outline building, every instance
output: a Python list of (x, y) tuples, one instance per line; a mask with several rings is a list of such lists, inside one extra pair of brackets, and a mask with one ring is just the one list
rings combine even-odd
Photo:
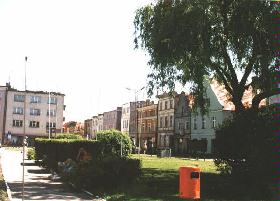
[(151, 148), (156, 146), (157, 128), (157, 104), (153, 104), (155, 102), (148, 100), (143, 104), (137, 108), (138, 118), (138, 141), (137, 143), (139, 147), (139, 138), (140, 140), (140, 146), (142, 150), (151, 150)]
[(174, 118), (174, 127), (175, 131), (174, 140), (174, 150), (175, 154), (181, 154), (188, 153), (189, 149), (188, 145), (191, 137), (191, 129), (190, 124), (191, 126), (191, 112), (189, 104), (189, 96), (188, 96), (183, 92), (180, 94), (176, 95), (175, 100), (174, 109), (175, 107)]
[(98, 131), (98, 116), (93, 116), (92, 119), (92, 132), (91, 137), (92, 139), (96, 139), (96, 134)]
[(7, 86), (0, 86), (0, 133), (1, 131), (0, 136), (2, 144), (4, 142), (5, 132), (6, 119), (7, 103), (7, 92), (9, 88), (9, 84), (5, 85)]
[(62, 132), (63, 124), (63, 112), (65, 108), (64, 101), (64, 94), (54, 92), (32, 91), (21, 91), (13, 88), (8, 84), (4, 87), (0, 87), (0, 95), (1, 101), (0, 105), (1, 109), (0, 116), (0, 123), (2, 142), (6, 143), (10, 143), (21, 144), (24, 134), (28, 137), (28, 142), (32, 141), (36, 137), (44, 137), (53, 136), (57, 133)]
[[(214, 149), (213, 145), (215, 140), (215, 129), (227, 119), (232, 117), (232, 113), (235, 111), (235, 107), (233, 103), (229, 99), (228, 93), (223, 85), (221, 85), (216, 81), (214, 80), (210, 83), (208, 82), (206, 89), (208, 109), (208, 114), (202, 115), (199, 108), (192, 111), (191, 118), (192, 123), (191, 128), (191, 140), (201, 140), (205, 142), (205, 146), (206, 153), (212, 153)], [(247, 89), (249, 90), (245, 90), (242, 100), (243, 105), (246, 107), (251, 107), (252, 103), (253, 96), (253, 92), (252, 88)], [(260, 103), (260, 107), (266, 105), (266, 100), (262, 100)]]
[(121, 107), (117, 107), (117, 109), (112, 111), (106, 112), (103, 113), (103, 130), (107, 130), (114, 129), (121, 131), (121, 121), (122, 109)]
[(91, 118), (92, 119), (88, 119), (84, 121), (84, 133), (87, 138), (91, 138), (93, 134), (93, 119)]
[(104, 115), (102, 114), (98, 114), (97, 119), (97, 132), (105, 130), (103, 128), (103, 119)]
[(122, 105), (122, 109), (121, 126), (121, 131), (125, 133), (128, 133), (134, 144), (136, 144), (137, 134), (137, 112), (136, 107), (141, 107), (141, 105), (145, 104), (145, 101), (138, 101), (137, 104), (134, 102), (130, 102)]
[(158, 133), (157, 146), (159, 149), (172, 148), (173, 146), (174, 126), (174, 111), (175, 113), (174, 105), (174, 101), (177, 94), (176, 92), (171, 93), (171, 94), (165, 92), (161, 95), (158, 95), (159, 100), (158, 103)]

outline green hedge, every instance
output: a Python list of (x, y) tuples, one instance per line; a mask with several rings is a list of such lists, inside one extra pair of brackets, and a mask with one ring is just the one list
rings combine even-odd
[(83, 137), (77, 134), (72, 134), (64, 133), (60, 133), (56, 135), (55, 139), (83, 139)]
[(132, 183), (140, 176), (141, 172), (141, 164), (140, 160), (136, 159), (132, 159), (124, 157), (120, 157), (115, 155), (108, 155), (101, 159), (88, 161), (84, 161), (80, 163), (78, 163), (74, 170), (68, 174), (63, 174), (63, 180), (69, 181), (77, 186), (77, 187), (82, 188), (96, 192), (96, 191), (111, 190), (116, 190), (120, 187), (126, 186)]
[(103, 147), (101, 142), (90, 140), (78, 140), (56, 139), (46, 139), (36, 138), (35, 141), (35, 146), (36, 160), (43, 160), (44, 165), (49, 168), (52, 169), (56, 169), (57, 167), (57, 163), (60, 161), (64, 161), (69, 158), (75, 161), (79, 151), (79, 150), (82, 146), (88, 153), (90, 153), (93, 159), (96, 158), (101, 157), (104, 153), (102, 147)]
[(97, 140), (73, 139), (64, 139), (66, 138), (59, 139), (55, 139), (35, 138), (35, 146), (36, 160), (43, 160), (43, 165), (51, 169), (57, 170), (57, 163), (69, 159), (76, 160), (79, 150), (82, 146), (92, 157), (92, 159), (98, 159), (103, 157), (107, 155), (121, 155), (121, 147), (122, 149), (122, 156), (127, 156), (131, 153), (132, 149), (132, 143), (128, 135), (115, 130), (107, 130), (109, 131), (104, 131), (97, 134)]

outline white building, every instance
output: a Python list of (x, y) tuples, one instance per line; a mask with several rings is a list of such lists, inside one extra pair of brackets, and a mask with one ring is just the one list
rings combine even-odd
[(65, 107), (64, 102), (64, 94), (54, 92), (30, 91), (21, 91), (11, 88), (9, 84), (4, 87), (0, 87), (0, 127), (1, 131), (2, 142), (7, 143), (21, 143), (24, 134), (28, 137), (28, 141), (32, 141), (36, 137), (44, 137), (53, 136), (57, 133), (62, 131), (63, 125), (63, 112)]

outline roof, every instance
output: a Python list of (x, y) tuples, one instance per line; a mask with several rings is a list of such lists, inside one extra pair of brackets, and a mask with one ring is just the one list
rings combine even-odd
[[(220, 84), (215, 80), (212, 80), (210, 84), (212, 90), (216, 96), (219, 102), (223, 107), (224, 110), (228, 110), (233, 111), (235, 110), (235, 106), (231, 100), (230, 102), (230, 95), (225, 88), (225, 86)], [(252, 103), (252, 99), (254, 98), (253, 90), (252, 87), (249, 87), (249, 89), (245, 91), (242, 98), (242, 102), (245, 107), (251, 107)], [(262, 106), (266, 105), (266, 102), (264, 98), (260, 103), (259, 107), (260, 106)]]

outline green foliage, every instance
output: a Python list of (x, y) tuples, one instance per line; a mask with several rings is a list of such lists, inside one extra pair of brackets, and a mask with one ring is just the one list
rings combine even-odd
[(124, 157), (120, 157), (116, 155), (106, 155), (104, 158), (95, 160), (85, 161), (80, 162), (75, 170), (75, 172), (69, 175), (64, 175), (67, 176), (62, 178), (73, 183), (77, 186), (77, 187), (95, 191), (111, 190), (115, 190), (121, 186), (126, 186), (130, 184), (136, 180), (140, 176), (141, 170), (141, 165), (140, 160), (135, 159), (131, 159)]
[[(238, 0), (223, 0), (219, 1), (207, 0), (159, 0), (154, 3), (143, 7), (137, 10), (134, 21), (135, 29), (135, 44), (136, 48), (140, 47), (147, 51), (150, 56), (149, 64), (152, 68), (152, 73), (148, 76), (150, 79), (149, 83), (150, 87), (149, 92), (151, 94), (155, 88), (167, 86), (172, 90), (175, 86), (174, 82), (179, 81), (184, 84), (188, 82), (193, 85), (192, 91), (196, 98), (196, 103), (203, 108), (205, 101), (205, 93), (203, 83), (205, 77), (213, 77), (225, 86), (235, 105), (237, 110), (243, 108), (241, 101), (248, 79), (250, 75), (255, 76), (251, 85), (263, 92), (256, 96), (256, 100), (260, 100), (276, 92), (272, 90), (272, 65), (276, 58), (273, 51), (274, 31), (274, 4), (268, 1)], [(244, 73), (240, 82), (238, 81), (237, 74), (238, 69)]]
[(273, 108), (271, 107), (258, 111), (250, 109), (234, 117), (233, 120), (229, 120), (222, 125), (216, 132), (215, 152), (216, 158), (215, 163), (219, 170), (227, 174), (231, 175), (235, 184), (241, 184), (249, 187), (247, 194), (251, 196), (252, 199), (267, 197), (272, 195), (272, 188), (275, 169), (274, 168), (274, 149), (276, 146), (274, 139), (274, 131)]
[(78, 154), (80, 148), (84, 148), (92, 157), (94, 159), (102, 158), (107, 155), (121, 155), (120, 150), (122, 146), (122, 155), (125, 156), (129, 155), (132, 150), (132, 142), (127, 134), (123, 134), (119, 131), (115, 130), (107, 130), (109, 131), (104, 131), (97, 134), (97, 140), (69, 139), (62, 138), (56, 139), (51, 139), (35, 138), (35, 144), (36, 160), (43, 160), (44, 164), (49, 168), (53, 169), (57, 169), (57, 163), (60, 161), (64, 161), (69, 158), (75, 161)]
[(33, 148), (28, 148), (27, 155), (28, 160), (35, 160), (35, 149)]
[(44, 163), (48, 168), (56, 170), (57, 168), (57, 163), (60, 161), (64, 161), (69, 158), (73, 160), (76, 160), (78, 153), (80, 148), (84, 148), (92, 157), (93, 159), (101, 157), (105, 154), (104, 150), (101, 143), (97, 141), (91, 140), (58, 139), (48, 139), (36, 138), (35, 140), (35, 144), (36, 160), (43, 160)]
[(121, 131), (115, 130), (106, 130), (97, 133), (97, 140), (103, 144), (104, 152), (108, 153), (111, 152), (120, 156), (121, 154), (121, 147), (122, 149), (122, 154), (123, 156), (127, 156), (132, 153), (132, 144), (133, 144), (128, 134), (120, 132)]
[(83, 139), (82, 136), (81, 136), (77, 134), (73, 134), (63, 133), (59, 133), (61, 134), (57, 134), (55, 138), (56, 139)]

